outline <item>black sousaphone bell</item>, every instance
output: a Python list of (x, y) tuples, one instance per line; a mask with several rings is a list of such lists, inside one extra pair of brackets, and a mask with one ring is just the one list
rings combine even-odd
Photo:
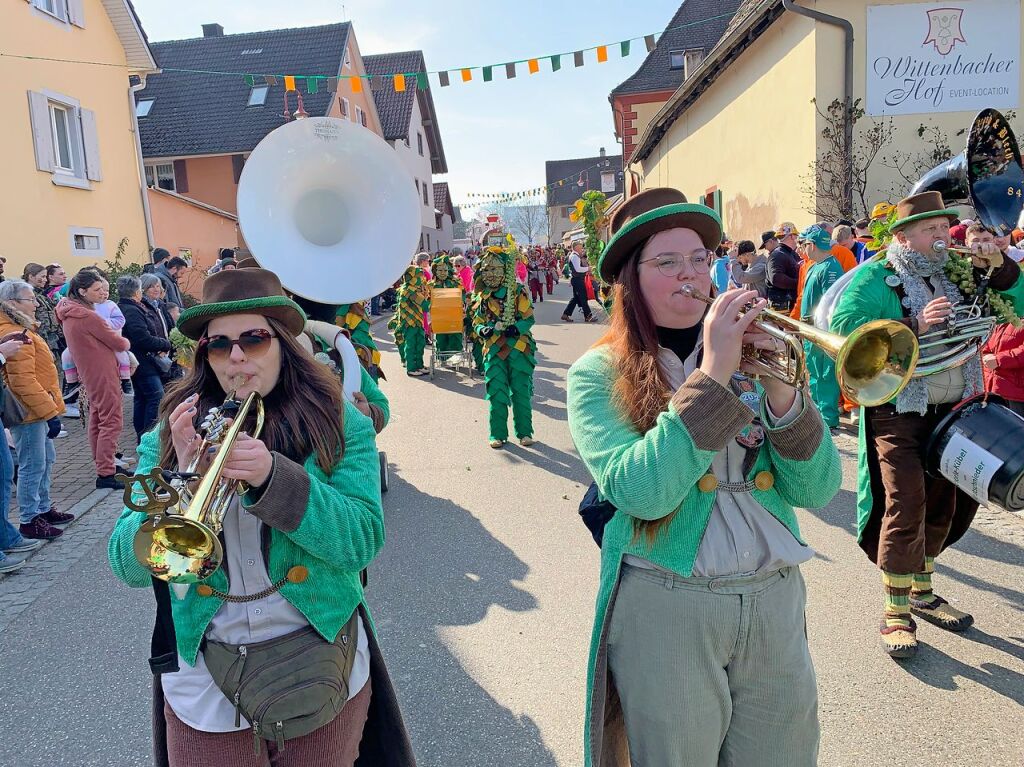
[(939, 191), (947, 202), (968, 201), (977, 212), (978, 220), (999, 236), (1009, 235), (1016, 226), (1024, 203), (1024, 170), (1017, 141), (1004, 115), (994, 109), (985, 109), (978, 115), (970, 128), (966, 150), (948, 161), (938, 165), (922, 177), (912, 189), (910, 195), (931, 191)]
[[(965, 400), (941, 421), (931, 436), (925, 451), (927, 471), (935, 477), (944, 477), (981, 503), (998, 505), (1012, 511), (1024, 509), (1024, 419), (1006, 407), (999, 396), (985, 395)], [(1005, 117), (995, 109), (986, 109), (977, 116), (969, 132), (967, 148), (964, 152), (932, 169), (911, 189), (911, 194), (938, 190), (947, 202), (968, 201), (976, 210), (978, 220), (997, 235), (1009, 235), (1017, 224), (1024, 206), (1024, 170), (1017, 141)]]

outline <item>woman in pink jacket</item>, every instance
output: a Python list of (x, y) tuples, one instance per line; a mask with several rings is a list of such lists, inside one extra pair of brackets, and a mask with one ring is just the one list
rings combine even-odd
[(122, 394), (116, 353), (129, 351), (129, 341), (111, 327), (94, 309), (109, 298), (109, 283), (96, 270), (82, 269), (71, 279), (67, 297), (58, 304), (56, 312), (62, 324), (69, 349), (77, 364), (79, 378), (87, 393), (90, 405), (88, 429), (89, 441), (97, 471), (96, 488), (123, 489), (123, 484), (115, 480), (115, 455), (123, 424)]

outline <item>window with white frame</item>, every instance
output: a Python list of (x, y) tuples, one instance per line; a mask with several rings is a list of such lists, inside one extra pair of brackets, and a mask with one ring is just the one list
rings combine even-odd
[(64, 0), (32, 0), (34, 6), (40, 10), (45, 12), (57, 18), (62, 21), (67, 21), (67, 7)]
[(683, 69), (685, 62), (685, 52), (681, 50), (676, 50), (674, 51), (670, 51), (669, 55), (670, 59), (670, 69), (676, 70)]
[(136, 117), (142, 118), (148, 116), (152, 108), (155, 99), (144, 99), (146, 100), (141, 100), (136, 103)]
[(357, 105), (355, 108), (355, 122), (356, 122), (365, 127), (367, 124), (365, 112), (362, 108)]
[(164, 164), (146, 164), (145, 169), (147, 186), (152, 187), (156, 187), (172, 192), (176, 191), (174, 172), (174, 168), (172, 163)]
[(73, 226), (68, 229), (69, 235), (71, 255), (93, 258), (105, 256), (103, 230), (99, 228)]
[(340, 106), (341, 116), (347, 118), (349, 117), (350, 111), (349, 99), (342, 97), (339, 100)]
[(35, 92), (29, 91), (29, 112), (37, 169), (52, 174), (53, 182), (58, 185), (89, 189), (91, 181), (102, 180), (100, 167), (99, 144), (95, 113), (91, 110), (83, 109), (77, 99), (50, 91)]
[(269, 85), (262, 84), (253, 86), (250, 92), (247, 106), (261, 106), (265, 104), (266, 99), (269, 89)]
[(351, 67), (351, 58), (350, 53), (346, 49), (343, 62), (343, 68), (347, 69)]
[(70, 24), (84, 28), (84, 0), (28, 0), (32, 7), (54, 20), (63, 24)]

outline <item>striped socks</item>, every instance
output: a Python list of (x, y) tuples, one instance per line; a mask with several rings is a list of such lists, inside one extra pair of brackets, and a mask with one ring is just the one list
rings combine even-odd
[(885, 598), (885, 622), (887, 627), (900, 626), (909, 628), (911, 622), (909, 600), (912, 587), (915, 583), (917, 575), (907, 574), (896, 574), (882, 571), (882, 579)]
[(912, 595), (915, 600), (926, 602), (930, 604), (935, 602), (937, 598), (932, 591), (931, 577), (934, 571), (934, 557), (926, 557), (924, 572), (913, 574)]

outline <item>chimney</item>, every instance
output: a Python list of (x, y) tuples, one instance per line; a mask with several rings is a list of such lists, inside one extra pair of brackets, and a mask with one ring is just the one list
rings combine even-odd
[(604, 147), (600, 147), (600, 155), (601, 159), (605, 159), (606, 157), (606, 151)]
[(224, 31), (222, 25), (216, 23), (202, 24), (203, 36), (204, 38), (224, 36)]

